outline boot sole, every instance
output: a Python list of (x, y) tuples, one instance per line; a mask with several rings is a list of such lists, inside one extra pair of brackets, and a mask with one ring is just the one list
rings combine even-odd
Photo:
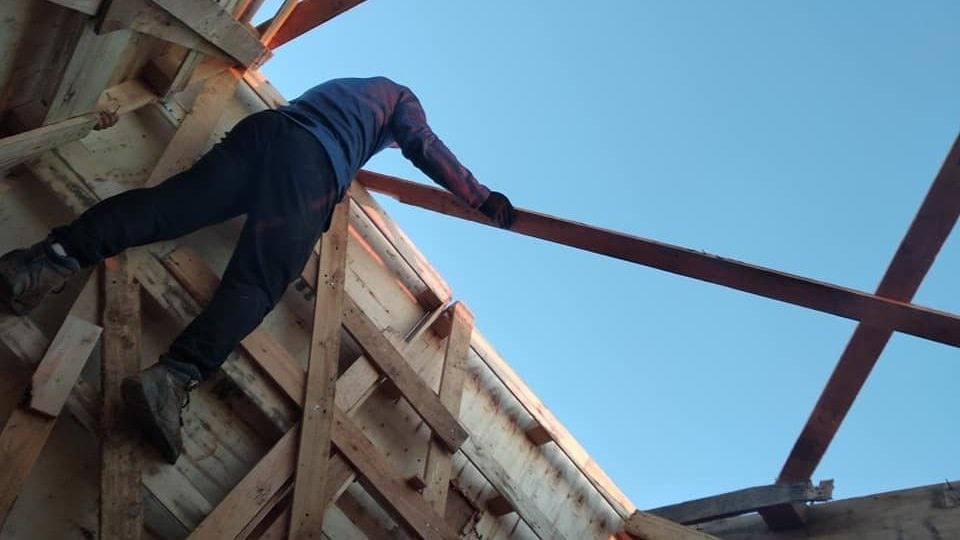
[(124, 401), (137, 422), (147, 437), (160, 452), (166, 461), (171, 464), (175, 464), (179, 456), (179, 450), (165, 437), (156, 420), (156, 415), (145, 394), (142, 384), (138, 379), (130, 378), (122, 381), (121, 390)]

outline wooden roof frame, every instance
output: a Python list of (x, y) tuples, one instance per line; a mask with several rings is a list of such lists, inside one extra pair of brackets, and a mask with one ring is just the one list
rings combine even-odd
[[(893, 332), (897, 331), (960, 347), (960, 316), (910, 303), (960, 215), (960, 137), (954, 143), (875, 294), (864, 292), (522, 209), (513, 231), (860, 321), (777, 479), (779, 486), (808, 482)], [(190, 116), (190, 134), (212, 130), (221, 110), (216, 107), (242, 78), (272, 107), (284, 100), (251, 69), (228, 71), (208, 65), (198, 82), (202, 55), (253, 69), (269, 57), (270, 51), (359, 4), (363, 0), (286, 0), (276, 16), (254, 29), (246, 25), (261, 2), (253, 0), (240, 1), (230, 13), (214, 5), (184, 5), (171, 0), (129, 0), (142, 7), (132, 12), (122, 0), (48, 0), (88, 15), (100, 14), (95, 34), (92, 27), (77, 28), (76, 40), (82, 45), (62, 67), (59, 80), (50, 90), (59, 101), (39, 116), (24, 113), (19, 119), (28, 130), (0, 140), (0, 167), (6, 168), (49, 149), (84, 137), (95, 124), (94, 110), (112, 99), (122, 115), (159, 98), (136, 80), (105, 89), (109, 71), (96, 70), (97, 76), (77, 81), (85, 63), (95, 59), (109, 67), (126, 44), (125, 35), (101, 36), (111, 30), (132, 29), (187, 46), (191, 51), (170, 80), (169, 92), (209, 79), (209, 106), (202, 101)], [(476, 352), (536, 421), (527, 433), (537, 445), (553, 441), (625, 521), (626, 533), (639, 537), (670, 533), (679, 537), (704, 538), (709, 536), (638, 511), (509, 367)], [(484, 461), (484, 450), (456, 430), (456, 419), (448, 417), (457, 404), (423, 391), (418, 380), (398, 372), (392, 376), (402, 394), (421, 404), (424, 419), (443, 433), (435, 450), (444, 468), (444, 454), (458, 449), (470, 453), (473, 462)], [(486, 218), (453, 198), (449, 193), (405, 180), (362, 170), (356, 180), (368, 189), (426, 209), (492, 226)], [(519, 494), (511, 494), (509, 479), (490, 462), (481, 467), (504, 499), (541, 537), (561, 537)], [(443, 505), (436, 493), (426, 502), (393, 502), (402, 520), (425, 536), (450, 537), (449, 531), (437, 530), (434, 517)], [(260, 364), (295, 401), (304, 399), (297, 381), (308, 375), (284, 367), (284, 352), (270, 344), (269, 336), (259, 336), (259, 354), (279, 361)], [(352, 472), (334, 453), (324, 477), (316, 483), (323, 498), (335, 495)], [(337, 412), (318, 423), (320, 432), (333, 429), (333, 442), (352, 440), (351, 449), (364, 447), (345, 416)], [(798, 523), (795, 502), (786, 502), (760, 512), (772, 529)], [(36, 408), (56, 416), (63, 407), (87, 424), (92, 423), (81, 402), (58, 395), (51, 406)], [(170, 152), (179, 162), (162, 161), (150, 179), (166, 177), (189, 161), (181, 155), (194, 139), (188, 139)], [(389, 471), (369, 469), (364, 474), (381, 495), (401, 488)], [(450, 293), (431, 289), (437, 304), (433, 317), (452, 318), (456, 329), (457, 312), (443, 310)], [(374, 361), (403, 360), (403, 352), (380, 342)], [(165, 260), (165, 265), (194, 296), (203, 294), (190, 287), (192, 277), (179, 274), (176, 261)], [(279, 483), (273, 505), (294, 492)], [(354, 455), (354, 459), (373, 467), (375, 457)], [(281, 455), (289, 457), (294, 447), (288, 442)], [(355, 316), (352, 325), (362, 325), (364, 318)], [(80, 92), (63, 92), (68, 85)], [(318, 266), (311, 277), (316, 284)]]

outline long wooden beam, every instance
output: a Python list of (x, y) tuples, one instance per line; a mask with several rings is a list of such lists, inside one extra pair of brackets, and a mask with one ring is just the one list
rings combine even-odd
[(216, 3), (210, 1), (150, 0), (208, 41), (225, 52), (244, 66), (250, 66), (260, 61), (266, 52), (265, 48), (256, 35), (235, 19), (231, 13)]
[(651, 509), (646, 512), (678, 523), (690, 525), (753, 512), (775, 505), (826, 501), (832, 497), (833, 481), (826, 481), (815, 487), (808, 481), (789, 484), (776, 484), (753, 487), (667, 506)]
[[(960, 346), (960, 317), (955, 315), (830, 284), (685, 248), (567, 220), (528, 210), (518, 209), (516, 221), (511, 230), (517, 233), (640, 264), (770, 298), (956, 346)], [(369, 189), (389, 195), (402, 202), (448, 215), (488, 225), (493, 225), (483, 215), (458, 201), (450, 193), (418, 183), (361, 170), (356, 179)]]
[[(816, 469), (845, 417), (892, 335), (891, 329), (862, 323), (857, 326), (840, 359), (783, 466), (778, 478), (778, 482), (791, 482), (809, 479)], [(876, 295), (909, 303), (912, 299), (960, 216), (960, 136), (955, 141), (879, 285)], [(787, 508), (776, 511), (764, 511), (764, 517), (773, 528), (783, 527), (781, 515), (795, 522)]]
[[(360, 4), (364, 0), (302, 0), (293, 8), (292, 12), (269, 39), (264, 40), (269, 49), (274, 49)], [(274, 17), (257, 26), (259, 32), (264, 33), (273, 26)]]
[[(0, 170), (10, 167), (68, 142), (81, 139), (94, 128), (98, 120), (98, 114), (91, 112), (0, 139)], [(107, 89), (100, 98), (98, 108), (105, 110), (116, 110), (118, 114), (125, 114), (154, 101), (157, 97), (137, 81), (129, 81)]]

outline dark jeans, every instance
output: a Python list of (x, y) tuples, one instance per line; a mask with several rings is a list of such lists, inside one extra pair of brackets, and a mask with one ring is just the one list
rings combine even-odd
[(131, 190), (105, 200), (91, 208), (71, 224), (55, 229), (51, 235), (84, 266), (92, 265), (127, 248), (180, 237), (195, 230), (246, 213), (248, 218), (220, 285), (208, 307), (177, 338), (161, 361), (196, 380), (213, 374), (242, 339), (257, 327), (279, 300), (289, 283), (299, 275), (321, 233), (328, 228), (334, 206), (340, 197), (325, 149), (309, 132), (277, 112), (267, 111), (251, 115), (236, 125), (223, 140), (189, 169), (152, 188)]

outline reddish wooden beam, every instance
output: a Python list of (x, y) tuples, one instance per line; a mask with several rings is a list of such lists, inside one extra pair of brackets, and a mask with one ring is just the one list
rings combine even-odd
[[(960, 346), (960, 317), (955, 315), (822, 282), (627, 234), (604, 229), (527, 210), (517, 209), (517, 219), (511, 230), (518, 233), (605, 255), (782, 301), (956, 346)], [(487, 225), (492, 224), (483, 215), (461, 203), (447, 192), (421, 184), (362, 170), (356, 177), (367, 189), (390, 195), (402, 202)]]
[[(279, 29), (275, 29), (276, 33), (265, 42), (269, 49), (274, 49), (343, 13), (363, 2), (363, 0), (303, 0), (298, 3), (289, 16)], [(258, 25), (257, 29), (262, 35), (271, 27), (274, 17)]]
[[(783, 467), (778, 482), (802, 481), (810, 478), (818, 465), (848, 411), (892, 334), (891, 330), (861, 323), (857, 327)], [(876, 292), (878, 296), (906, 302), (912, 299), (958, 219), (960, 215), (960, 137), (957, 138), (910, 227), (891, 262)]]

